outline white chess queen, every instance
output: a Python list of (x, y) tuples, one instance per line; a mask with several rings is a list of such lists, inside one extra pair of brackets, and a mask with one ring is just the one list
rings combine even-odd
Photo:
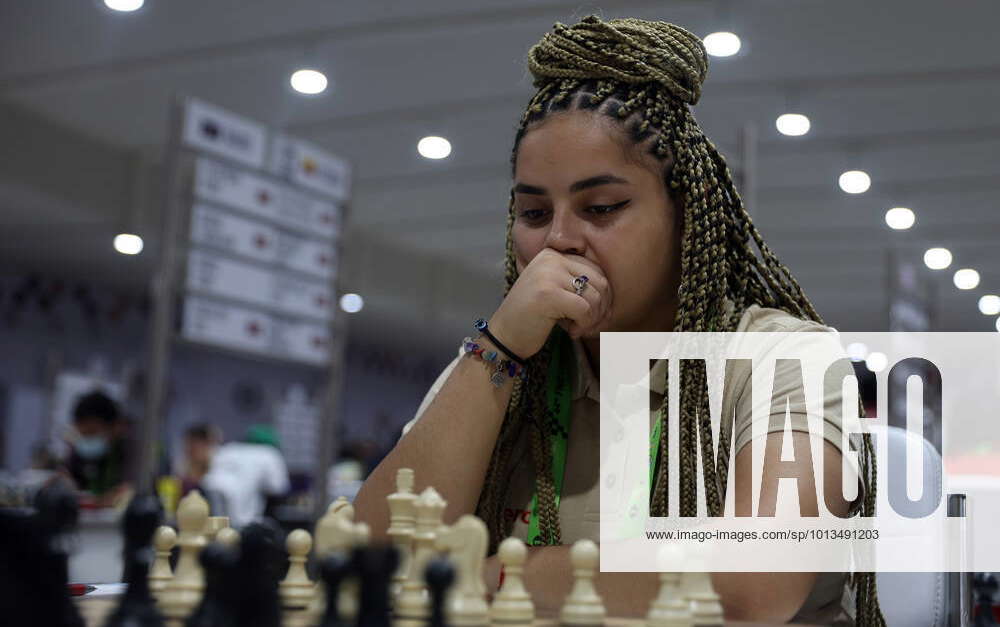
[[(743, 206), (723, 157), (706, 137), (688, 108), (699, 100), (708, 60), (701, 40), (672, 24), (629, 19), (605, 21), (591, 15), (571, 27), (558, 24), (529, 51), (528, 62), (536, 90), (521, 117), (512, 152), (512, 181), (506, 233), (506, 294), (476, 344), (491, 358), (525, 362), (523, 375), (512, 379), (496, 375), (495, 364), (462, 351), (437, 380), (398, 444), (363, 485), (355, 502), (358, 519), (369, 523), (375, 540), (390, 523), (383, 499), (392, 492), (397, 468), (412, 467), (420, 485), (432, 485), (447, 499), (446, 522), (474, 512), (488, 524), (491, 554), (508, 534), (518, 536), (530, 545), (523, 576), (540, 612), (557, 609), (571, 587), (570, 545), (579, 539), (597, 540), (599, 331), (789, 331), (826, 327), (792, 275), (767, 246)], [(845, 573), (713, 573), (711, 579), (729, 619), (834, 623), (881, 624), (870, 573), (857, 578), (856, 594)], [(658, 579), (654, 573), (601, 573), (595, 581), (611, 615), (643, 614), (657, 593)], [(707, 407), (707, 401), (681, 371), (682, 407)], [(665, 468), (656, 467), (652, 514), (666, 510)], [(839, 437), (830, 437), (825, 463), (841, 464)], [(499, 568), (495, 554), (486, 561), (486, 581), (495, 588)], [(681, 410), (681, 429), (702, 429), (691, 411)], [(681, 510), (693, 507), (693, 484), (681, 487)], [(748, 457), (736, 449), (735, 474), (750, 472)], [(873, 493), (866, 482), (862, 506), (873, 507)], [(720, 508), (720, 494), (710, 495), (709, 508)], [(706, 476), (728, 469), (705, 465)], [(666, 430), (658, 444), (665, 451)]]

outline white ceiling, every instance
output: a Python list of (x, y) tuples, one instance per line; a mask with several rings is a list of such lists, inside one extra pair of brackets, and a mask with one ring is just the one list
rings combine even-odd
[[(110, 13), (98, 0), (59, 2), (6, 1), (0, 6), (0, 138), (0, 229), (0, 263), (55, 272), (110, 275), (109, 280), (146, 281), (157, 251), (158, 202), (155, 166), (162, 157), (170, 98), (178, 93), (200, 97), (311, 140), (352, 161), (356, 175), (344, 284), (366, 295), (368, 305), (355, 326), (368, 334), (386, 325), (444, 342), (499, 300), (509, 153), (515, 122), (531, 91), (524, 65), (525, 50), (553, 23), (596, 12), (608, 17), (629, 15), (673, 21), (701, 35), (725, 27), (741, 35), (745, 48), (736, 58), (714, 59), (696, 116), (738, 172), (740, 128), (753, 123), (759, 128), (756, 201), (750, 209), (766, 238), (792, 269), (829, 322), (842, 329), (875, 330), (886, 328), (886, 251), (917, 260), (929, 245), (948, 246), (958, 265), (978, 268), (983, 288), (963, 293), (951, 286), (950, 272), (936, 275), (936, 330), (988, 330), (994, 327), (975, 307), (979, 294), (1000, 290), (1000, 53), (995, 44), (1000, 5), (993, 0), (946, 3), (939, 0), (798, 0), (575, 2), (512, 0), (389, 2), (151, 0), (136, 14)], [(308, 99), (289, 90), (287, 75), (303, 63), (321, 67), (334, 83), (332, 91)], [(124, 222), (139, 226), (148, 241), (144, 259), (125, 260), (109, 250), (110, 237)], [(773, 119), (789, 105), (811, 116), (814, 130), (805, 138), (784, 138), (774, 130)], [(428, 134), (445, 135), (453, 143), (453, 155), (440, 163), (423, 160), (414, 152), (417, 139)], [(851, 198), (837, 188), (837, 175), (852, 168), (865, 168), (874, 178), (871, 192)], [(918, 224), (905, 234), (887, 230), (882, 217), (887, 207), (913, 207)], [(134, 183), (138, 173), (152, 180), (149, 186)]]

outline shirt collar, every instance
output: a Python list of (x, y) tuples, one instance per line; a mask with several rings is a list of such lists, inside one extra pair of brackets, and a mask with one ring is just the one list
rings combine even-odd
[[(585, 397), (599, 403), (599, 381), (591, 367), (584, 347), (580, 339), (572, 339), (575, 368), (575, 374), (572, 395), (572, 400), (576, 401)], [(650, 389), (653, 393), (662, 396), (664, 392), (664, 381), (667, 364), (667, 360), (657, 360), (650, 372)]]

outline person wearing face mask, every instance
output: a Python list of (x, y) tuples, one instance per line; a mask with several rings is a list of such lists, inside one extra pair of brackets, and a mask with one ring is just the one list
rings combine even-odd
[(116, 496), (127, 489), (126, 472), (127, 448), (124, 436), (124, 420), (115, 401), (101, 391), (93, 391), (78, 399), (73, 412), (73, 423), (78, 436), (72, 444), (72, 450), (66, 463), (67, 471), (79, 489), (96, 497), (98, 504), (106, 505), (114, 502)]

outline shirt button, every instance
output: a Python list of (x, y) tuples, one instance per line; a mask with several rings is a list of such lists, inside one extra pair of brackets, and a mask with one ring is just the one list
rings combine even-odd
[(615, 435), (615, 441), (617, 442), (621, 442), (624, 438), (624, 430), (622, 427), (618, 427), (616, 432)]
[(616, 480), (616, 476), (613, 474), (608, 474), (606, 477), (605, 483), (607, 488), (610, 488), (614, 486)]
[(633, 519), (637, 517), (638, 513), (638, 505), (634, 503), (630, 506), (629, 511), (629, 517)]

